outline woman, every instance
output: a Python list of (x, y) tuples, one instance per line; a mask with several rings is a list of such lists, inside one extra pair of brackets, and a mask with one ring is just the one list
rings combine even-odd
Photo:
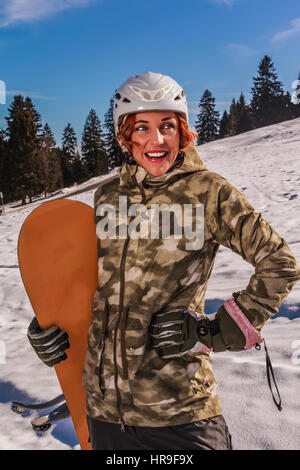
[[(86, 390), (88, 422), (93, 449), (231, 449), (230, 436), (219, 401), (209, 351), (241, 351), (261, 343), (260, 330), (269, 317), (277, 312), (280, 304), (300, 277), (300, 269), (286, 243), (253, 208), (241, 193), (220, 175), (210, 172), (202, 162), (192, 142), (196, 135), (188, 129), (188, 112), (185, 94), (182, 88), (168, 76), (148, 72), (128, 79), (116, 92), (114, 104), (114, 116), (116, 135), (119, 143), (128, 153), (128, 159), (116, 175), (103, 181), (95, 194), (95, 220), (99, 243), (99, 285), (94, 296), (92, 324), (90, 328), (83, 381)], [(224, 303), (214, 315), (204, 316), (205, 292), (219, 244), (228, 247), (255, 267), (255, 272), (246, 288)], [(62, 335), (64, 340), (56, 342), (56, 354), (49, 355), (53, 365), (66, 357), (67, 336)]]

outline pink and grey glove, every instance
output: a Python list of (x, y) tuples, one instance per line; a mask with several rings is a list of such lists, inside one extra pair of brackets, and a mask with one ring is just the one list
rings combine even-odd
[(178, 358), (188, 353), (215, 352), (221, 352), (226, 350), (239, 351), (251, 348), (264, 340), (255, 329), (236, 303), (234, 299), (228, 299), (219, 309), (217, 313), (212, 316), (200, 315), (188, 310), (180, 309), (176, 309), (154, 315), (150, 328), (150, 333), (152, 341), (152, 345), (157, 351), (160, 356), (165, 359)]

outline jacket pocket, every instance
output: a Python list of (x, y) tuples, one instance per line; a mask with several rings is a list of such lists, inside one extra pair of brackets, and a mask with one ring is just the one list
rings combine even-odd
[(121, 324), (121, 345), (122, 365), (124, 378), (128, 379), (136, 374), (140, 368), (146, 354), (146, 350), (150, 348), (150, 343), (149, 328), (151, 320), (155, 307), (143, 306), (131, 306), (126, 308), (125, 312), (124, 312)]
[(95, 295), (93, 306), (93, 320), (88, 333), (88, 342), (84, 370), (83, 369), (82, 383), (85, 389), (90, 393), (98, 393), (100, 388), (102, 397), (104, 392), (101, 386), (101, 369), (102, 359), (105, 343), (105, 334), (107, 319), (107, 307), (105, 299), (100, 299)]
[(141, 405), (151, 406), (158, 405), (167, 405), (185, 400), (193, 397), (185, 362), (179, 359), (165, 360), (160, 358), (156, 350), (152, 347), (149, 332), (149, 328), (152, 316), (160, 308), (145, 306), (130, 306), (127, 313), (126, 326), (123, 336), (124, 365), (132, 395), (133, 403), (138, 406)]

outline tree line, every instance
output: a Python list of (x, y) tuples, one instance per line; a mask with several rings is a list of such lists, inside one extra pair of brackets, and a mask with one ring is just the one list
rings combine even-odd
[[(253, 85), (251, 89), (252, 98), (249, 104), (246, 103), (244, 95), (242, 91), (238, 100), (233, 97), (229, 111), (225, 110), (221, 118), (219, 113), (215, 108), (215, 99), (207, 88), (201, 98), (199, 104), (200, 111), (197, 115), (197, 120), (195, 124), (195, 129), (198, 133), (197, 146), (202, 144), (218, 139), (239, 134), (253, 129), (278, 123), (287, 120), (300, 117), (300, 104), (293, 103), (289, 92), (285, 93), (279, 80), (273, 63), (270, 57), (265, 55), (259, 64), (258, 75), (253, 78)], [(300, 89), (300, 71), (298, 77), (299, 82), (296, 91)]]
[[(82, 134), (81, 146), (79, 147), (75, 132), (69, 122), (63, 131), (61, 146), (57, 145), (50, 127), (47, 122), (42, 126), (41, 117), (29, 97), (23, 98), (22, 95), (17, 95), (8, 109), (7, 128), (0, 130), (0, 191), (4, 196), (4, 202), (21, 200), (23, 204), (37, 195), (52, 193), (61, 188), (81, 183), (93, 177), (101, 175), (122, 164), (126, 158), (115, 138), (113, 116), (113, 97), (110, 101), (110, 106), (104, 117), (103, 127), (94, 109), (91, 109), (85, 122)], [(197, 117), (195, 128), (198, 134), (197, 145), (229, 136), (233, 136), (256, 128), (295, 118), (300, 116), (300, 104), (293, 104), (289, 92), (284, 93), (270, 57), (265, 55), (259, 65), (258, 76), (253, 78), (254, 82), (251, 90), (252, 98), (249, 105), (242, 92), (238, 100), (232, 99), (229, 112), (224, 111), (222, 118), (215, 108), (215, 100), (209, 90), (205, 90), (199, 102), (200, 111)]]
[(125, 155), (118, 145), (114, 134), (113, 111), (113, 99), (111, 99), (109, 108), (104, 117), (104, 130), (95, 110), (91, 109), (85, 122), (80, 147), (74, 130), (70, 123), (64, 128), (61, 145), (57, 146), (52, 130), (47, 122), (42, 126), (41, 117), (29, 97), (24, 99), (22, 95), (15, 95), (11, 105), (8, 109), (7, 128), (0, 130), (0, 190), (3, 194), (5, 203), (20, 200), (24, 204), (35, 196), (43, 193), (46, 195), (67, 186), (71, 186), (75, 183), (79, 184), (93, 177), (105, 174), (113, 168), (121, 165), (125, 159)]

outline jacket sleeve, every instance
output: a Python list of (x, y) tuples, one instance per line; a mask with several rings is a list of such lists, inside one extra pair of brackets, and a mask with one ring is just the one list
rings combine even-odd
[(277, 313), (280, 305), (291, 290), (293, 285), (300, 279), (300, 268), (286, 242), (262, 217), (260, 213), (256, 213), (253, 207), (242, 194), (227, 181), (223, 182), (217, 194), (216, 206), (210, 227), (215, 242), (229, 248), (241, 256), (256, 269), (251, 277), (248, 285), (238, 296), (235, 302), (256, 330), (259, 332), (269, 317)]

